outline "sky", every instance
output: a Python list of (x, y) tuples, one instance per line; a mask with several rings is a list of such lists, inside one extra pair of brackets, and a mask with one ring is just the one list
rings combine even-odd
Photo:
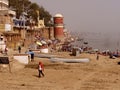
[(41, 6), (42, 6), (53, 16), (58, 13), (62, 14), (64, 16), (64, 20), (65, 28), (69, 30), (69, 31), (89, 32), (120, 32), (120, 0), (29, 0), (36, 3)]

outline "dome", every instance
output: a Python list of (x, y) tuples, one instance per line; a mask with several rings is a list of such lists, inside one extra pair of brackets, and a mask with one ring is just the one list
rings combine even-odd
[(62, 14), (56, 14), (55, 17), (63, 17)]

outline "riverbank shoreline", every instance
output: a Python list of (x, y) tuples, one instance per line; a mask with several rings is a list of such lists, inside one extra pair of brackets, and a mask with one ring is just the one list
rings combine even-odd
[[(55, 52), (57, 53), (52, 53), (52, 54), (66, 58), (86, 58), (86, 57), (90, 59), (90, 62), (86, 63), (70, 63), (58, 62), (54, 62), (54, 63), (49, 60), (49, 58), (41, 58), (35, 57), (34, 61), (29, 63), (28, 65), (25, 65), (25, 67), (21, 67), (21, 65), (17, 63), (16, 65), (15, 63), (11, 69), (12, 73), (7, 72), (7, 70), (1, 71), (0, 76), (0, 85), (1, 89), (6, 90), (30, 90), (73, 90), (81, 90), (79, 89), (86, 90), (114, 90), (119, 90), (120, 86), (119, 87), (120, 80), (120, 76), (119, 78), (120, 72), (120, 65), (117, 64), (120, 60), (119, 58), (113, 59), (111, 59), (107, 56), (100, 55), (99, 58), (99, 60), (96, 60), (96, 54), (83, 53), (78, 56), (70, 56), (71, 52)], [(39, 61), (43, 62), (45, 70), (44, 71), (45, 77), (38, 78), (38, 73), (37, 66)]]

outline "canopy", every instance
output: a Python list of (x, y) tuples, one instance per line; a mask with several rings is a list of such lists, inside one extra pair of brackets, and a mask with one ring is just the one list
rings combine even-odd
[(46, 42), (42, 40), (41, 43), (44, 44), (48, 44)]
[(40, 42), (37, 42), (35, 43), (39, 45), (42, 46), (42, 43)]

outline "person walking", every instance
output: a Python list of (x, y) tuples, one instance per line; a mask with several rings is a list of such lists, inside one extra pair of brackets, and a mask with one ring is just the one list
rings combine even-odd
[(38, 68), (39, 74), (39, 79), (41, 76), (41, 74), (44, 78), (44, 72), (43, 74), (44, 68), (44, 66), (42, 62), (39, 62)]
[(18, 50), (20, 54), (21, 52), (21, 46), (18, 46)]
[(34, 61), (34, 52), (31, 50), (29, 50), (30, 57), (30, 61)]
[(8, 51), (7, 45), (5, 48), (5, 52), (4, 50), (6, 56)]
[(99, 53), (97, 53), (96, 61), (97, 60), (99, 60)]

